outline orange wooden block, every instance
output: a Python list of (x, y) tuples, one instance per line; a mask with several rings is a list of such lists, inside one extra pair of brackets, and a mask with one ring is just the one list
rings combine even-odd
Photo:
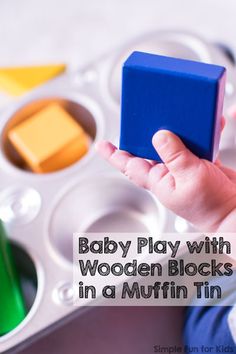
[(64, 168), (72, 164), (85, 155), (89, 148), (89, 138), (81, 126), (58, 104), (54, 103), (41, 110), (9, 131), (8, 136), (12, 144), (29, 167), (33, 171), (37, 173), (43, 173), (56, 171)]

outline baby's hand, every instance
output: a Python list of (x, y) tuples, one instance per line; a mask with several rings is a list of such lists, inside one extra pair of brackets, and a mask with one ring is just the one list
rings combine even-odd
[(153, 192), (164, 206), (170, 209), (190, 222), (201, 231), (205, 232), (221, 230), (226, 232), (235, 231), (236, 227), (236, 172), (217, 163), (215, 164), (197, 157), (187, 149), (179, 138), (169, 131), (161, 130), (156, 133), (153, 138), (153, 145), (164, 163), (157, 163), (133, 156), (127, 152), (118, 150), (115, 146), (108, 142), (104, 141), (98, 143), (97, 148), (101, 155), (128, 177), (132, 182)]

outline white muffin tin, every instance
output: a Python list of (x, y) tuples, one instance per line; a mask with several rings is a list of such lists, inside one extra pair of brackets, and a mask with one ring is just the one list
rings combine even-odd
[[(234, 64), (225, 51), (217, 46), (189, 33), (164, 31), (148, 34), (124, 45), (115, 52), (100, 59), (80, 71), (65, 75), (47, 84), (25, 96), (2, 111), (0, 121), (1, 142), (0, 161), (0, 216), (6, 223), (12, 242), (16, 243), (15, 251), (18, 266), (22, 274), (24, 290), (29, 309), (28, 315), (20, 325), (7, 335), (0, 337), (0, 352), (12, 352), (30, 344), (33, 340), (41, 335), (47, 335), (54, 326), (65, 324), (69, 316), (74, 316), (84, 309), (72, 306), (73, 299), (72, 280), (73, 273), (72, 264), (72, 232), (160, 232), (184, 232), (191, 231), (191, 227), (182, 219), (163, 208), (160, 204), (150, 193), (135, 186), (114, 170), (95, 153), (94, 142), (106, 138), (117, 144), (119, 135), (121, 71), (122, 63), (132, 50), (140, 50), (149, 52), (219, 64), (226, 66), (228, 70), (224, 111), (227, 121), (221, 143), (221, 156), (227, 164), (236, 166), (235, 155), (235, 121), (230, 115), (230, 109), (236, 101), (236, 73)], [(58, 101), (77, 119), (91, 137), (93, 142), (87, 155), (74, 165), (58, 172), (41, 175), (34, 174), (19, 167), (19, 161), (6, 142), (6, 132), (12, 124), (20, 121), (26, 114), (33, 113), (33, 101), (38, 101), (38, 106), (42, 107), (49, 102)]]

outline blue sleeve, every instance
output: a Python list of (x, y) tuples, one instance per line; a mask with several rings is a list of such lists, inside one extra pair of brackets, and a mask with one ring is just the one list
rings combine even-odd
[(199, 303), (200, 306), (192, 306), (187, 309), (185, 319), (184, 337), (185, 345), (185, 353), (209, 353), (213, 354), (218, 353), (236, 353), (236, 345), (228, 324), (228, 317), (233, 307), (228, 304), (236, 304), (236, 272), (231, 279), (225, 279), (222, 285), (222, 281), (220, 278), (219, 282), (224, 290), (224, 296), (220, 303), (220, 306), (209, 306), (209, 300), (205, 300), (200, 303), (195, 301), (195, 305)]
[[(230, 331), (228, 324), (228, 317), (231, 307), (226, 307), (217, 306), (213, 307), (189, 307), (187, 311), (185, 325), (184, 336), (186, 348), (186, 353), (195, 352), (190, 348), (198, 348), (197, 352), (202, 353), (207, 352), (212, 354), (219, 353), (236, 353), (236, 346)], [(202, 346), (207, 347), (202, 349)]]

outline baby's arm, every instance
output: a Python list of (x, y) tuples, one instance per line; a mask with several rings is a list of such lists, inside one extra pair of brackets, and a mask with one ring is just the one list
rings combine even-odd
[(153, 140), (153, 145), (164, 163), (157, 163), (133, 156), (127, 152), (119, 150), (109, 142), (103, 141), (97, 144), (97, 148), (101, 155), (122, 172), (134, 183), (151, 191), (155, 194), (162, 204), (187, 220), (192, 223), (195, 227), (204, 232), (210, 232), (219, 231), (232, 232), (236, 231), (236, 172), (218, 164), (214, 164), (208, 161), (200, 159), (190, 152), (184, 145), (178, 137), (169, 131), (161, 130), (154, 135)]
[[(236, 275), (235, 271), (231, 277), (220, 277), (209, 280), (209, 286), (214, 285), (220, 286), (223, 290), (224, 294), (218, 304), (220, 306), (208, 306), (215, 303), (215, 299), (194, 299), (192, 305), (196, 305), (188, 308), (185, 314), (184, 337), (185, 345), (189, 348), (197, 347), (199, 353), (206, 352), (207, 348), (213, 348), (208, 352), (212, 354), (221, 352), (224, 353), (236, 353), (236, 316), (235, 318), (236, 310), (236, 305), (233, 309), (229, 304), (236, 303), (236, 293), (235, 291)], [(188, 353), (194, 352), (190, 349), (184, 352)], [(201, 349), (203, 345), (206, 349), (205, 350)]]

